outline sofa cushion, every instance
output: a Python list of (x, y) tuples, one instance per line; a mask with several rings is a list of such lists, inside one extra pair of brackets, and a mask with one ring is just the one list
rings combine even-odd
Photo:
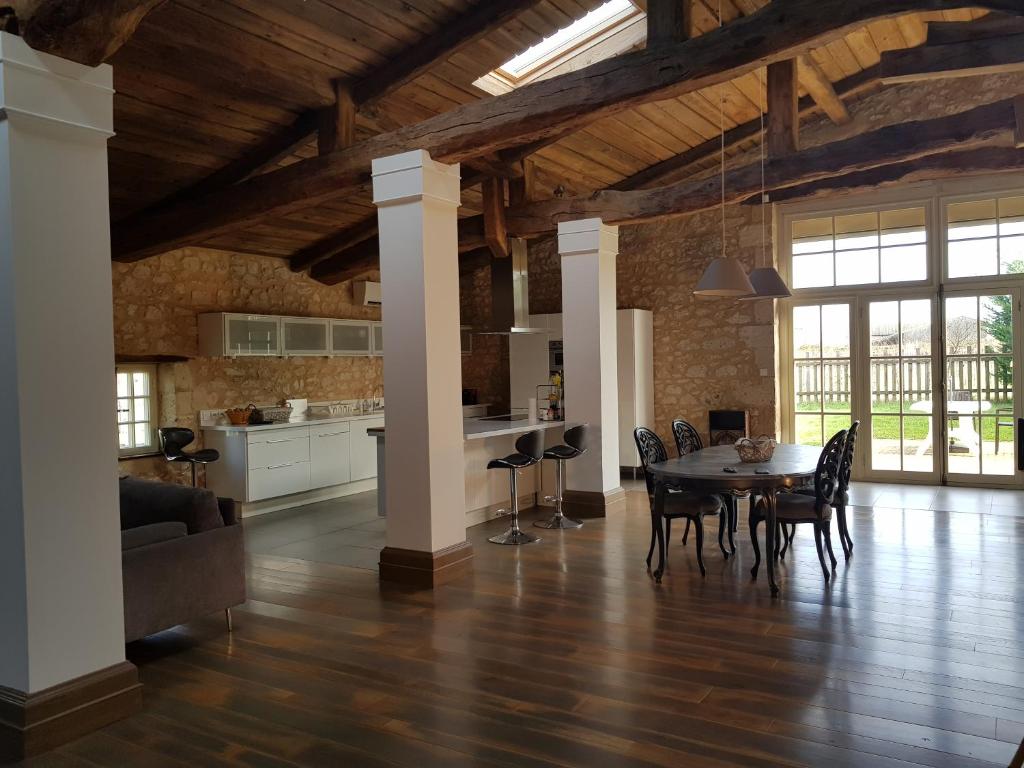
[(161, 522), (122, 530), (121, 536), (122, 544), (120, 548), (124, 551), (188, 536), (187, 525), (183, 522)]
[(125, 477), (120, 480), (120, 504), (121, 528), (126, 529), (162, 522), (184, 522), (189, 535), (223, 527), (224, 522), (220, 512), (215, 494), (210, 490), (174, 484), (151, 481), (132, 477)]

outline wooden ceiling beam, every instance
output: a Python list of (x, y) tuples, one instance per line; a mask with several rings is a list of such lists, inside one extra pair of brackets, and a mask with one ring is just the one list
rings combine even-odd
[(398, 57), (381, 66), (370, 76), (364, 78), (352, 87), (353, 97), (360, 108), (371, 106), (430, 69), (466, 47), (485, 37), (518, 15), (538, 4), (539, 0), (505, 0), (499, 3), (479, 0), (473, 6), (437, 31)]
[(509, 254), (509, 244), (505, 216), (506, 207), (505, 194), (505, 182), (503, 178), (493, 177), (482, 182), (482, 194), (485, 240), (495, 258), (507, 258)]
[(979, 19), (963, 22), (931, 21), (927, 23), (927, 45), (945, 45), (987, 38), (1024, 34), (1024, 18), (997, 13), (991, 13)]
[(357, 108), (352, 94), (347, 85), (340, 81), (334, 81), (335, 104), (320, 110), (317, 129), (318, 151), (319, 155), (325, 155), (350, 146), (355, 142), (355, 120)]
[(1001, 37), (987, 37), (955, 43), (937, 45), (930, 43), (914, 48), (886, 52), (881, 55), (880, 69), (883, 83), (892, 84), (974, 76), (988, 74), (1024, 71), (1024, 33)]
[(11, 25), (33, 49), (51, 54), (88, 66), (96, 66), (107, 60), (125, 44), (148, 13), (166, 0), (14, 0), (4, 4), (13, 6), (16, 23)]
[[(673, 45), (627, 53), (563, 75), (525, 85), (509, 93), (467, 104), (419, 123), (361, 141), (347, 149), (311, 159), (248, 180), (229, 189), (178, 204), (158, 214), (131, 218), (113, 231), (114, 254), (120, 260), (134, 260), (204, 240), (274, 215), (283, 215), (346, 193), (364, 177), (372, 159), (415, 148), (427, 150), (439, 162), (456, 162), (578, 128), (640, 104), (678, 96), (734, 79), (764, 65), (798, 56), (872, 20), (914, 11), (952, 9), (962, 5), (962, 0), (860, 0), (776, 0), (755, 13), (739, 19), (720, 29)], [(972, 0), (969, 5), (1024, 15), (1020, 0)]]
[[(768, 188), (782, 188), (815, 182), (832, 175), (841, 175), (936, 154), (983, 145), (1001, 140), (1008, 144), (1015, 119), (1013, 99), (986, 105), (945, 117), (888, 126), (850, 138), (768, 159), (765, 169)], [(717, 175), (706, 179), (683, 181), (673, 185), (629, 192), (604, 190), (585, 197), (541, 202), (510, 209), (507, 219), (510, 236), (533, 237), (555, 230), (559, 221), (587, 218), (600, 218), (607, 224), (632, 224), (693, 213), (715, 207), (721, 200), (721, 181)], [(729, 172), (726, 184), (726, 202), (737, 202), (759, 193), (761, 186), (761, 163), (753, 163)]]
[(798, 77), (800, 82), (814, 101), (831, 120), (835, 125), (843, 125), (850, 122), (851, 118), (847, 109), (828, 77), (810, 55), (798, 56)]
[[(720, 152), (720, 139), (715, 137), (660, 162), (643, 169), (623, 179), (609, 188), (619, 190), (632, 190), (639, 189), (669, 180), (687, 168)], [(837, 95), (848, 97), (862, 93), (878, 85), (877, 67), (872, 67), (842, 80), (834, 85)], [(727, 151), (746, 141), (758, 136), (760, 132), (760, 119), (755, 119), (739, 125), (725, 132), (725, 143)], [(809, 96), (801, 99), (799, 106), (801, 115), (809, 114), (817, 106)]]
[[(774, 203), (823, 197), (946, 178), (959, 178), (965, 175), (1002, 172), (1019, 172), (1024, 169), (1024, 152), (1018, 148), (998, 147), (984, 147), (954, 152), (940, 153), (909, 161), (823, 179), (817, 181), (768, 192), (769, 199)], [(759, 195), (743, 202), (747, 204), (760, 204)]]
[(799, 146), (799, 102), (797, 68), (797, 59), (771, 63), (767, 69), (767, 108), (765, 134), (768, 156), (778, 157), (796, 152)]
[(678, 43), (689, 37), (688, 13), (690, 0), (648, 0), (646, 9), (647, 31), (646, 47), (656, 47)]

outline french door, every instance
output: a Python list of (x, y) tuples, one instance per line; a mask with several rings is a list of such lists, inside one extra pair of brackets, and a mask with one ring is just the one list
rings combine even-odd
[(946, 291), (941, 303), (944, 387), (941, 405), (945, 433), (942, 448), (947, 476), (951, 483), (977, 485), (1006, 485), (1021, 479), (1018, 463), (1018, 433), (1022, 402), (1014, 396), (1019, 386), (1021, 342), (1020, 289), (1003, 286), (984, 290)]

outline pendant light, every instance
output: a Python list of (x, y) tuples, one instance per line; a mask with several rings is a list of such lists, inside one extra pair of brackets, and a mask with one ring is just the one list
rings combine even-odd
[(767, 202), (765, 174), (764, 88), (759, 88), (761, 137), (760, 142), (761, 184), (761, 262), (764, 266), (757, 267), (749, 274), (749, 280), (754, 288), (750, 295), (741, 297), (741, 300), (753, 300), (767, 298), (786, 298), (792, 295), (781, 276), (771, 263), (767, 255), (766, 212)]
[[(693, 293), (700, 296), (737, 298), (753, 294), (755, 290), (738, 260), (726, 256), (725, 187), (725, 163), (724, 84), (719, 86), (720, 126), (720, 149), (722, 248), (722, 254), (711, 262), (702, 275)], [(718, 14), (719, 30), (722, 26), (721, 0), (718, 1)]]

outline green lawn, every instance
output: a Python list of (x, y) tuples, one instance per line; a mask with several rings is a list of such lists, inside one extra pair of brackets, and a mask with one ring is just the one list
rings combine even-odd
[[(876, 404), (873, 408), (873, 437), (880, 439), (899, 439), (899, 402)], [(819, 411), (820, 403), (802, 403), (797, 406), (796, 432), (797, 442), (804, 444), (818, 444), (818, 419), (806, 417), (801, 418), (800, 414)], [(997, 420), (1012, 421), (1010, 414), (997, 414), (996, 409), (1013, 409), (1013, 400), (991, 401), (992, 409), (982, 416), (980, 432), (983, 440), (990, 441), (994, 440)], [(930, 416), (910, 411), (910, 403), (904, 403), (906, 440), (923, 440), (927, 435)], [(850, 419), (849, 415), (825, 413), (825, 437), (849, 426)], [(1013, 441), (1013, 431), (1011, 427), (1002, 427), (1000, 435), (1000, 440)], [(849, 411), (849, 403), (829, 403), (829, 411)]]

